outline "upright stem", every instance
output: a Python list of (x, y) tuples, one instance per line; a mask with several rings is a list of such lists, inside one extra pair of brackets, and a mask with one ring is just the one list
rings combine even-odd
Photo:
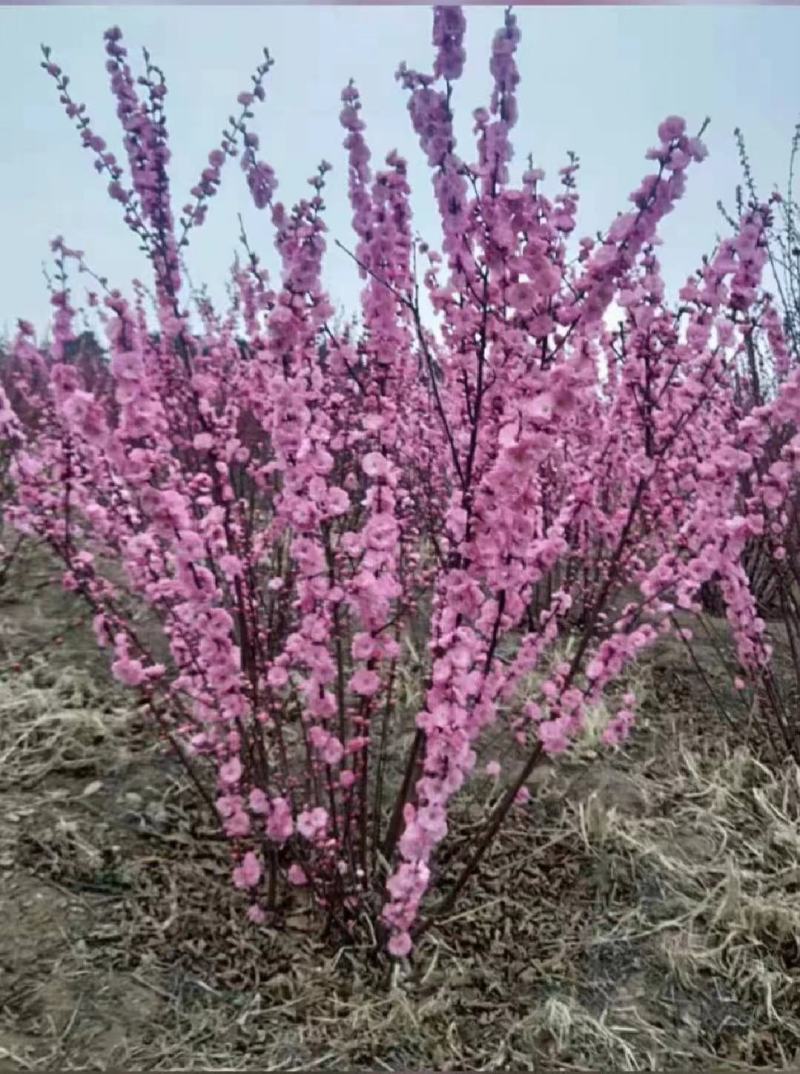
[(543, 755), (542, 743), (537, 742), (520, 772), (514, 782), (509, 786), (493, 812), (489, 824), (462, 870), (454, 886), (435, 912), (421, 921), (413, 933), (415, 940), (423, 933), (439, 918), (450, 910), (483, 858), (494, 837), (502, 824), (519, 791)]
[(408, 754), (403, 780), (398, 792), (383, 847), (383, 857), (390, 862), (398, 840), (404, 807), (408, 799), (408, 795), (425, 737), (424, 732), (418, 728)]

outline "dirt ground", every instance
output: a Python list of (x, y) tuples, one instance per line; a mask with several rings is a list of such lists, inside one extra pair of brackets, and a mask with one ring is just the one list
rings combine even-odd
[[(589, 738), (569, 759), (534, 772), (529, 803), (517, 808), (479, 875), (449, 918), (425, 936), (410, 965), (369, 962), (359, 950), (326, 947), (300, 903), (290, 916), (293, 931), (277, 933), (247, 924), (229, 878), (226, 849), (210, 832), (179, 768), (153, 741), (127, 695), (111, 684), (85, 623), (67, 595), (49, 590), (32, 560), (0, 596), (0, 1069), (253, 1070), (744, 1070), (800, 1066), (800, 780), (796, 767), (777, 768), (758, 759), (741, 724), (731, 729), (710, 701), (697, 667), (677, 640), (662, 644), (636, 672), (645, 703), (634, 736), (620, 752), (597, 751)], [(459, 807), (461, 839), (476, 822), (493, 781), (479, 779)], [(700, 664), (727, 707), (726, 678), (711, 642), (699, 642)]]

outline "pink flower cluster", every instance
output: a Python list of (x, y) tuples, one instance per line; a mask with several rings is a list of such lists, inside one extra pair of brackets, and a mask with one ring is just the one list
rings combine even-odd
[[(578, 209), (577, 158), (571, 157), (551, 198), (531, 161), (518, 186), (511, 181), (511, 132), (517, 118), (519, 26), (509, 11), (491, 46), (491, 100), (474, 114), (477, 160), (468, 165), (456, 152), (450, 88), (463, 71), (465, 18), (458, 7), (435, 8), (433, 73), (399, 70), (412, 123), (429, 166), (441, 223), (441, 254), (414, 238), (406, 162), (393, 151), (373, 173), (358, 90), (351, 82), (340, 95), (356, 260), (363, 282), (360, 321), (338, 325), (323, 285), (325, 161), (309, 182), (312, 192), (290, 209), (273, 199), (277, 185), (247, 122), (270, 62), (263, 64), (184, 210), (182, 236), (176, 239), (168, 182), (163, 75), (148, 61), (141, 101), (116, 30), (107, 33), (108, 68), (125, 138), (131, 184), (86, 123), (81, 127), (133, 229), (149, 243), (157, 286), (154, 311), (139, 287), (132, 301), (110, 290), (94, 309), (109, 352), (104, 376), (93, 379), (67, 354), (78, 335), (62, 244), (50, 350), (21, 325), (0, 398), (0, 429), (13, 450), (13, 523), (45, 540), (64, 562), (66, 584), (92, 606), (98, 643), (109, 647), (116, 679), (138, 690), (198, 781), (216, 778), (215, 812), (234, 850), (233, 884), (247, 893), (253, 922), (273, 912), (276, 880), (308, 888), (330, 921), (346, 931), (376, 899), (392, 955), (409, 954), (453, 799), (474, 772), (486, 729), (503, 721), (520, 748), (521, 776), (510, 780), (507, 807), (526, 798), (525, 776), (541, 753), (563, 753), (583, 730), (586, 712), (713, 578), (720, 584), (745, 670), (762, 668), (771, 656), (743, 560), (749, 543), (780, 516), (800, 462), (800, 439), (788, 438), (781, 458), (764, 460), (771, 422), (794, 427), (800, 404), (799, 375), (787, 375), (776, 399), (742, 405), (741, 369), (756, 329), (766, 334), (781, 368), (789, 362), (779, 317), (762, 289), (769, 207), (756, 205), (681, 291), (678, 310), (668, 303), (656, 253), (659, 225), (684, 194), (689, 170), (707, 151), (678, 116), (664, 120), (647, 158), (656, 163), (602, 239), (582, 238), (576, 260), (567, 247)], [(240, 137), (243, 168), (256, 206), (270, 206), (281, 275), (272, 288), (254, 253), (233, 267), (230, 308), (182, 304), (176, 250), (204, 210)], [(626, 693), (603, 736), (612, 747), (624, 741), (634, 721), (636, 697)], [(411, 711), (401, 679), (416, 645), (423, 701)], [(157, 655), (137, 624), (142, 607), (166, 643)], [(404, 774), (392, 784), (391, 761), (410, 728)], [(418, 257), (432, 312), (427, 318), (419, 302)], [(623, 311), (619, 329), (604, 325), (612, 301)], [(68, 111), (84, 123), (50, 59)]]

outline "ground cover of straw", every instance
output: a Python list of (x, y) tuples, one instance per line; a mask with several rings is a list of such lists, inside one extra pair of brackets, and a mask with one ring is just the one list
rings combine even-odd
[[(727, 726), (701, 683), (698, 667), (677, 640), (663, 643), (635, 673), (645, 708), (632, 740), (620, 753), (597, 752), (590, 737), (568, 760), (538, 770), (530, 781), (531, 801), (517, 809), (480, 873), (449, 918), (426, 936), (409, 967), (368, 960), (359, 949), (333, 950), (322, 942), (302, 902), (286, 906), (287, 932), (258, 931), (244, 921), (237, 893), (230, 889), (227, 851), (213, 836), (177, 764), (160, 748), (126, 695), (111, 684), (78, 605), (46, 584), (49, 567), (28, 550), (0, 594), (0, 1069), (448, 1070), (536, 1069), (629, 1070), (789, 1068), (800, 1064), (800, 784), (797, 770), (760, 761), (752, 728)], [(495, 786), (485, 778), (458, 805), (460, 833), (477, 823)], [(726, 708), (726, 677), (713, 646), (699, 642), (700, 665)], [(446, 848), (443, 868), (459, 849), (457, 840)]]

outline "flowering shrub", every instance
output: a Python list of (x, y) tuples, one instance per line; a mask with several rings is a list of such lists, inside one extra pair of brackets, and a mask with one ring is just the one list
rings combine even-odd
[[(790, 694), (800, 683), (800, 624), (798, 557), (800, 545), (796, 425), (796, 380), (800, 348), (800, 251), (797, 228), (798, 207), (793, 185), (800, 137), (799, 124), (792, 141), (786, 195), (775, 192), (771, 199), (778, 222), (764, 236), (760, 256), (770, 271), (769, 288), (759, 299), (744, 336), (744, 360), (737, 374), (736, 403), (740, 414), (762, 423), (767, 416), (768, 434), (760, 436), (761, 448), (755, 467), (759, 489), (755, 491), (752, 473), (744, 472), (740, 479), (740, 501), (762, 519), (745, 546), (743, 563), (759, 617), (779, 621), (788, 641), (790, 674), (776, 674), (768, 662), (763, 662), (755, 675), (734, 674), (734, 686), (761, 717), (773, 754), (780, 758), (788, 755), (800, 762), (800, 728)], [(742, 215), (746, 194), (753, 205), (759, 203), (756, 187), (742, 132), (735, 131), (745, 187), (736, 190), (737, 211)], [(717, 611), (720, 595), (712, 585), (702, 592), (704, 609)], [(741, 225), (719, 202), (720, 209), (735, 233)]]
[[(106, 33), (107, 66), (124, 133), (129, 182), (46, 49), (44, 67), (154, 269), (153, 303), (140, 285), (130, 299), (105, 285), (90, 300), (108, 344), (108, 365), (94, 380), (66, 355), (77, 329), (67, 269), (83, 255), (55, 242), (59, 270), (49, 351), (23, 323), (14, 343), (18, 405), (0, 408), (2, 426), (15, 445), (13, 523), (47, 542), (65, 565), (64, 584), (88, 602), (116, 679), (139, 691), (216, 813), (233, 850), (233, 883), (247, 893), (253, 922), (274, 914), (283, 884), (308, 887), (330, 926), (347, 936), (363, 914), (379, 924), (392, 955), (405, 956), (430, 919), (420, 914), (454, 798), (473, 774), (486, 729), (501, 724), (517, 747), (519, 761), (444, 902), (452, 901), (470, 877), (541, 756), (567, 751), (593, 705), (713, 577), (719, 580), (744, 670), (757, 676), (771, 655), (741, 558), (747, 542), (781, 509), (789, 478), (779, 466), (760, 467), (771, 421), (795, 419), (800, 381), (791, 376), (773, 403), (741, 412), (740, 372), (755, 323), (782, 337), (760, 288), (771, 207), (756, 203), (670, 307), (656, 256), (659, 223), (684, 194), (688, 174), (707, 152), (677, 116), (660, 124), (650, 170), (603, 238), (572, 241), (579, 198), (574, 155), (549, 196), (533, 163), (512, 182), (510, 134), (517, 117), (517, 21), (508, 11), (491, 47), (491, 102), (475, 112), (476, 160), (468, 164), (457, 152), (450, 95), (464, 65), (464, 16), (457, 6), (434, 10), (432, 74), (399, 68), (410, 118), (428, 162), (441, 221), (441, 252), (414, 239), (405, 161), (394, 152), (373, 172), (356, 85), (343, 89), (341, 114), (362, 298), (359, 329), (336, 326), (322, 282), (325, 162), (291, 211), (275, 199), (277, 183), (251, 128), (253, 103), (265, 97), (266, 57), (175, 224), (169, 181), (164, 77), (146, 53), (145, 74), (135, 80), (118, 29)], [(252, 250), (233, 270), (232, 304), (223, 314), (185, 293), (180, 251), (203, 219), (226, 160), (238, 157), (256, 205), (269, 210), (283, 270), (273, 286)], [(410, 636), (426, 643), (419, 709), (406, 712), (398, 683)], [(610, 747), (625, 739), (635, 718), (636, 697), (625, 693), (603, 734)], [(160, 658), (143, 638), (136, 609), (143, 605), (159, 623), (167, 644)], [(612, 301), (624, 312), (618, 329), (605, 324)], [(419, 274), (434, 314), (421, 310)]]

